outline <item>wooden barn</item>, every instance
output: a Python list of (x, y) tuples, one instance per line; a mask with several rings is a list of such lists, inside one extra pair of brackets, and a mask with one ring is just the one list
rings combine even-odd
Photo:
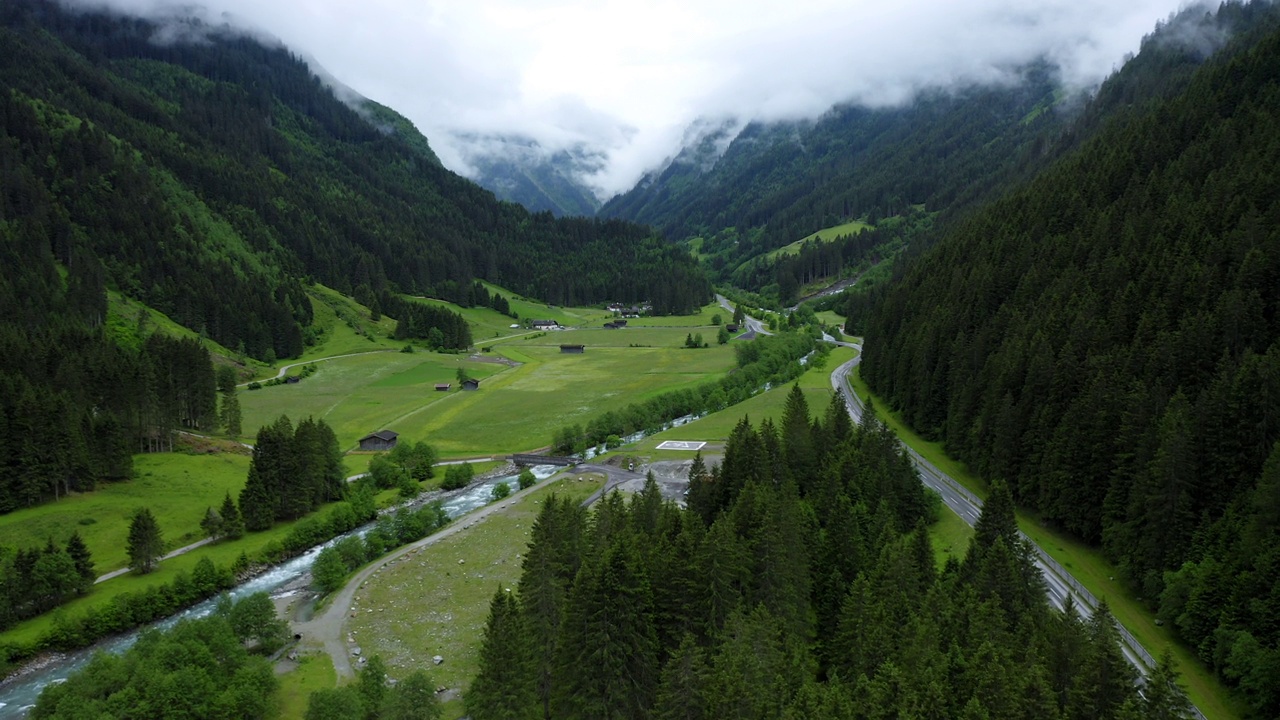
[(359, 440), (359, 449), (363, 451), (383, 451), (392, 449), (397, 445), (398, 433), (387, 430), (383, 430), (367, 435)]
[(465, 391), (471, 391), (478, 390), (479, 384), (479, 380), (473, 379), (465, 379), (461, 385), (461, 389)]
[(447, 392), (450, 388), (452, 384), (446, 383), (440, 383), (435, 385), (435, 391)]
[(585, 350), (585, 346), (580, 344), (560, 344), (560, 349), (561, 353), (572, 354), (582, 354)]

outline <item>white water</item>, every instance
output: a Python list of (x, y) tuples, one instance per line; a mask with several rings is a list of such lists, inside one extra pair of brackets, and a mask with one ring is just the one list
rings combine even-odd
[[(0, 719), (24, 718), (45, 686), (66, 681), (69, 675), (83, 667), (95, 652), (122, 653), (134, 644), (140, 631), (136, 630), (103, 640), (90, 648), (69, 653), (50, 662), (41, 668), (0, 684)], [(322, 549), (346, 537), (363, 535), (373, 527), (371, 523), (309, 550), (232, 589), (228, 594), (236, 600), (257, 592), (271, 593), (308, 573)], [(518, 476), (512, 475), (488, 479), (444, 501), (442, 506), (449, 518), (456, 518), (489, 503), (494, 487), (506, 481), (514, 493), (518, 485)], [(216, 596), (147, 627), (170, 628), (180, 620), (204, 617), (213, 611), (216, 604)], [(539, 480), (547, 478), (563, 468), (552, 466), (537, 466), (530, 469)]]

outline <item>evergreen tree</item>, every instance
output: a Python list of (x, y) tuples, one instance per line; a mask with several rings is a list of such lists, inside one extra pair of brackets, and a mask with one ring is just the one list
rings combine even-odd
[(656, 720), (703, 720), (708, 717), (706, 705), (706, 684), (709, 670), (703, 652), (691, 634), (686, 634), (680, 644), (663, 667), (652, 716)]
[(163, 542), (160, 529), (152, 513), (145, 507), (137, 510), (131, 520), (126, 543), (130, 569), (140, 574), (145, 574), (152, 571), (164, 553)]
[(534, 677), (528, 655), (530, 649), (529, 640), (524, 631), (518, 603), (510, 593), (498, 588), (492, 600), (480, 653), (479, 670), (465, 696), (468, 714), (476, 720), (519, 720), (536, 717)]
[(229, 492), (224, 495), (224, 500), (218, 512), (221, 520), (220, 528), (221, 536), (232, 540), (241, 538), (245, 531), (245, 523), (234, 500), (230, 497)]
[(561, 718), (580, 719), (590, 718), (639, 720), (647, 716), (658, 681), (656, 636), (652, 620), (652, 595), (641, 565), (625, 537), (617, 537), (601, 557), (583, 565), (567, 600), (555, 678), (554, 715)]
[(80, 580), (79, 589), (80, 594), (87, 593), (97, 579), (90, 551), (85, 544), (78, 531), (73, 531), (66, 544), (65, 550), (68, 556), (72, 559), (77, 576)]

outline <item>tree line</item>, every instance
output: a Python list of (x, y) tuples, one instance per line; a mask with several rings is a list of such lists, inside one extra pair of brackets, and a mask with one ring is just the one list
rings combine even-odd
[(1207, 61), (1179, 94), (1135, 108), (1033, 182), (968, 218), (904, 271), (901, 280), (883, 294), (868, 316), (863, 373), (869, 384), (915, 428), (986, 477), (1005, 479), (1019, 503), (1106, 552), (1142, 599), (1263, 716), (1280, 714), (1280, 524), (1275, 508), (1280, 431), (1280, 211), (1272, 169), (1280, 151), (1280, 84), (1271, 70), (1280, 62), (1280, 20), (1271, 5), (1266, 19)]
[(98, 651), (84, 668), (60, 683), (47, 684), (31, 711), (31, 717), (49, 720), (109, 716), (130, 716), (154, 718), (266, 718), (275, 710), (273, 699), (279, 684), (265, 655), (281, 647), (288, 632), (287, 624), (276, 617), (274, 605), (266, 593), (257, 593), (234, 603), (224, 594), (211, 616), (182, 621), (169, 630), (143, 630), (136, 643), (121, 656)]
[(873, 422), (853, 427), (838, 395), (816, 421), (796, 386), (778, 423), (740, 421), (726, 444), (723, 461), (708, 470), (699, 454), (692, 466), (687, 510), (663, 499), (652, 478), (629, 502), (616, 492), (603, 497), (590, 513), (574, 503), (550, 498), (538, 513), (515, 593), (498, 587), (491, 602), (477, 675), (464, 697), (472, 718), (824, 718), (1110, 718), (1183, 717), (1186, 703), (1166, 659), (1140, 696), (1105, 606), (1090, 619), (1051, 609), (1029, 549), (1018, 535), (1011, 497), (997, 486), (963, 561), (951, 558), (939, 569), (927, 528), (938, 510), (891, 431)]
[(461, 314), (447, 308), (400, 298), (386, 292), (379, 304), (386, 309), (386, 313), (398, 319), (393, 338), (398, 340), (413, 339), (425, 340), (428, 348), (434, 351), (465, 350), (472, 344), (470, 326)]
[(50, 538), (44, 547), (14, 548), (0, 546), (0, 630), (6, 629), (21, 621), (48, 611), (70, 600), (85, 594), (92, 588), (96, 576), (91, 554), (78, 532), (73, 532), (61, 548)]

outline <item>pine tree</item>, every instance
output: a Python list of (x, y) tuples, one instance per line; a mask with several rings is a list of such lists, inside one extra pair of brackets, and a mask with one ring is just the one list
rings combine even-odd
[(67, 554), (73, 561), (77, 575), (80, 580), (79, 591), (82, 595), (91, 588), (96, 579), (96, 575), (90, 551), (85, 544), (78, 531), (73, 531), (66, 544), (65, 549)]
[(781, 425), (781, 439), (783, 450), (783, 460), (790, 477), (795, 479), (803, 494), (807, 496), (817, 484), (818, 469), (813, 444), (808, 403), (798, 383), (794, 383), (788, 394), (784, 407)]
[(559, 718), (638, 720), (646, 718), (658, 680), (656, 636), (652, 620), (652, 596), (641, 565), (626, 537), (617, 537), (601, 557), (583, 566), (568, 598), (555, 675), (554, 715)]
[(536, 717), (537, 704), (535, 698), (533, 667), (529, 661), (529, 640), (525, 634), (519, 606), (513, 595), (499, 587), (491, 601), (489, 614), (480, 651), (479, 669), (465, 697), (468, 714), (476, 720), (519, 720)]
[(227, 435), (232, 438), (238, 438), (242, 431), (242, 412), (237, 393), (233, 385), (229, 391), (223, 393), (220, 416), (220, 421)]
[(652, 716), (656, 720), (703, 720), (708, 717), (706, 713), (706, 685), (709, 669), (702, 650), (691, 634), (686, 634), (680, 644), (663, 667)]
[(241, 538), (245, 531), (245, 524), (234, 500), (230, 497), (229, 492), (224, 495), (224, 500), (218, 512), (221, 519), (221, 536), (232, 540)]
[(1143, 688), (1141, 703), (1143, 710), (1142, 717), (1152, 720), (1181, 720), (1189, 717), (1190, 703), (1179, 681), (1175, 662), (1170, 650), (1166, 648), (1162, 653), (1156, 667), (1148, 678)]
[(206, 509), (206, 512), (200, 524), (201, 528), (207, 537), (214, 540), (220, 539), (223, 535), (223, 519), (219, 512), (210, 507)]
[(131, 521), (126, 544), (126, 549), (130, 560), (129, 565), (130, 569), (140, 574), (146, 574), (153, 570), (164, 552), (160, 529), (152, 513), (145, 507), (136, 511)]

